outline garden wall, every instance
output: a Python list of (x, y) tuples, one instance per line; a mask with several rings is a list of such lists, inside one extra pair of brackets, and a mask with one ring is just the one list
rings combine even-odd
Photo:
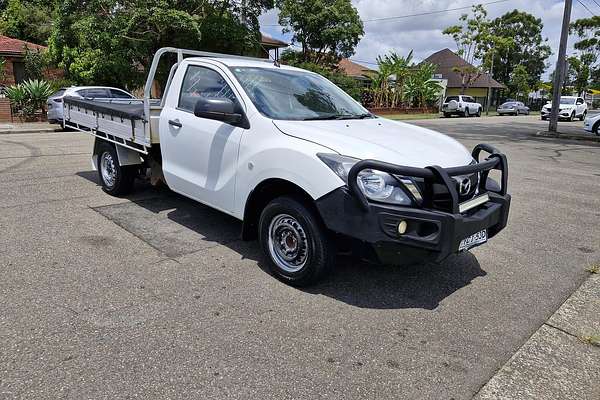
[(414, 108), (399, 107), (395, 108), (368, 108), (369, 111), (375, 114), (381, 115), (398, 114), (417, 114), (438, 113), (439, 109), (436, 107), (426, 107)]
[(9, 99), (5, 98), (0, 98), (0, 122), (10, 122), (12, 121), (11, 114), (11, 110), (10, 103)]

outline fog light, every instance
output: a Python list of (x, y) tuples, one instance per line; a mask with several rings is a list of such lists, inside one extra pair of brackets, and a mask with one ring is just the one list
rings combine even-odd
[(408, 225), (406, 221), (401, 221), (398, 225), (397, 229), (399, 234), (402, 235), (406, 233)]

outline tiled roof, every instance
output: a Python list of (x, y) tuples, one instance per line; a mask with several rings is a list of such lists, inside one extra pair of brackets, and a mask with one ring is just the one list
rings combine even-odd
[[(459, 73), (453, 70), (456, 67), (473, 66), (462, 58), (447, 48), (433, 54), (423, 61), (426, 62), (437, 65), (436, 74), (441, 74), (443, 79), (447, 79), (448, 83), (447, 87), (452, 88), (460, 88), (462, 83), (461, 77)], [(505, 86), (492, 78), (490, 79), (489, 74), (483, 72), (475, 81), (471, 83), (469, 87), (474, 88), (488, 88), (489, 85), (493, 88), (505, 88)]]
[(356, 63), (346, 58), (342, 58), (338, 64), (338, 68), (347, 75), (353, 77), (360, 77), (367, 76), (371, 73), (376, 72), (366, 67)]
[(0, 55), (8, 54), (12, 55), (23, 54), (25, 53), (24, 47), (26, 46), (32, 50), (44, 50), (48, 49), (44, 46), (39, 45), (21, 40), (12, 38), (5, 36), (0, 35)]

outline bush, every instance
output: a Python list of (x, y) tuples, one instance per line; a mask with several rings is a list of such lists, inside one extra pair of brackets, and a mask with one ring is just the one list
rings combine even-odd
[(46, 112), (45, 107), (46, 100), (53, 93), (51, 86), (47, 81), (41, 80), (30, 80), (19, 84), (7, 87), (5, 91), (6, 97), (10, 100), (12, 109), (19, 117), (30, 118), (34, 116), (37, 111)]

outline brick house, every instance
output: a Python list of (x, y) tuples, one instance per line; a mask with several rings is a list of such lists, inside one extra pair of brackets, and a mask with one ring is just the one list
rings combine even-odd
[(371, 69), (350, 60), (346, 58), (342, 58), (338, 64), (338, 69), (346, 75), (358, 81), (362, 87), (369, 87), (372, 82), (372, 78), (377, 72)]
[[(24, 60), (25, 52), (25, 48), (34, 51), (45, 52), (48, 47), (0, 35), (0, 57), (6, 60), (3, 80), (0, 81), (0, 85), (7, 86), (22, 82), (25, 78), (25, 65)], [(63, 77), (63, 72), (59, 69), (49, 69), (44, 74), (46, 79), (50, 80)]]

